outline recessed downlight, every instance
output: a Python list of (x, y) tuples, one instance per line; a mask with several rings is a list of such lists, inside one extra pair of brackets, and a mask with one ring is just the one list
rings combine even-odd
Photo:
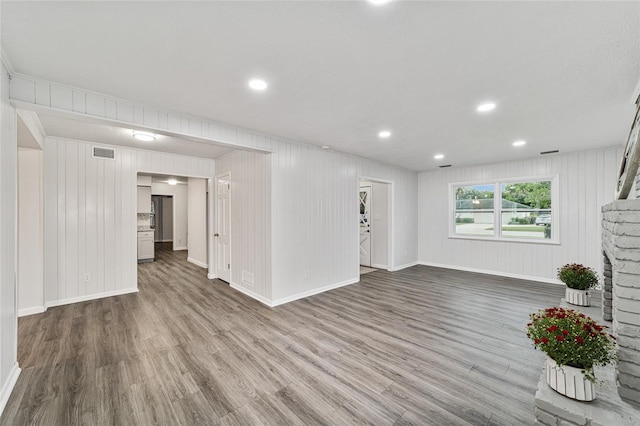
[(170, 185), (177, 185), (177, 180), (175, 179), (170, 179), (166, 182)]
[(257, 78), (255, 79), (251, 79), (248, 84), (250, 88), (260, 91), (267, 89), (268, 85), (265, 80)]
[(488, 112), (493, 110), (496, 108), (496, 104), (492, 102), (488, 102), (478, 105), (477, 110), (479, 112)]
[(323, 145), (322, 147), (321, 145), (321, 149), (326, 150), (330, 150), (331, 148), (331, 147), (327, 145)]
[(434, 154), (434, 159), (436, 160), (440, 160), (444, 158), (444, 154), (436, 154), (435, 156)]
[(520, 147), (526, 145), (526, 141), (524, 140), (517, 140), (512, 143), (512, 146), (516, 147)]
[(391, 136), (391, 132), (388, 130), (383, 130), (379, 132), (378, 135), (381, 138), (387, 138)]
[(392, 0), (367, 0), (372, 4), (377, 6), (385, 4), (391, 1)]
[(133, 131), (133, 137), (138, 140), (146, 142), (151, 142), (155, 140), (156, 138), (157, 137), (153, 134), (148, 132), (138, 131)]

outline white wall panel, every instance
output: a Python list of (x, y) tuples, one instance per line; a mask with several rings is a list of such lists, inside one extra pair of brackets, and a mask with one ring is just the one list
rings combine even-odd
[(0, 192), (1, 196), (0, 211), (0, 414), (4, 408), (20, 372), (17, 361), (17, 241), (16, 237), (17, 226), (17, 118), (15, 109), (9, 102), (9, 80), (7, 72), (4, 66), (0, 66)]
[[(265, 288), (264, 294), (270, 294), (274, 303), (280, 303), (358, 280), (357, 196), (359, 175), (392, 182), (393, 255), (389, 261), (391, 269), (414, 264), (417, 260), (417, 173), (338, 153), (323, 151), (316, 147), (298, 143), (244, 129), (160, 110), (159, 115), (167, 114), (167, 129), (173, 132), (203, 137), (242, 148), (252, 148), (271, 152), (271, 187), (269, 192), (272, 198), (271, 223), (272, 289)], [(164, 173), (151, 165), (179, 168), (170, 156), (155, 154), (151, 163), (149, 154), (138, 151), (138, 169), (142, 171)], [(35, 78), (17, 75), (14, 79), (16, 84), (15, 100), (30, 103), (35, 103)], [(122, 124), (136, 122), (136, 111), (147, 107), (116, 98), (117, 118)], [(65, 92), (77, 92), (77, 89), (45, 81), (58, 92), (57, 98), (66, 98)], [(174, 174), (194, 176), (189, 169)], [(105, 100), (115, 100), (111, 96), (101, 95)]]
[[(45, 304), (49, 306), (133, 291), (137, 288), (137, 258), (136, 254), (137, 236), (137, 175), (139, 171), (188, 176), (214, 176), (214, 161), (197, 158), (112, 147), (116, 150), (115, 160), (96, 159), (92, 157), (92, 143), (88, 142), (46, 138), (44, 152), (45, 193), (44, 198), (44, 274)], [(186, 245), (186, 212), (183, 242)], [(84, 282), (84, 274), (90, 274), (90, 281)], [(184, 186), (184, 205), (186, 210), (186, 186)]]
[[(419, 173), (419, 260), (424, 263), (494, 272), (499, 274), (516, 275), (548, 281), (555, 281), (558, 266), (572, 262), (582, 263), (601, 271), (601, 206), (613, 200), (614, 196), (618, 160), (622, 153), (622, 148), (610, 148), (520, 161), (470, 167), (444, 169)], [(449, 183), (470, 182), (558, 174), (559, 178), (559, 217), (560, 245), (497, 241), (468, 240), (449, 238)]]

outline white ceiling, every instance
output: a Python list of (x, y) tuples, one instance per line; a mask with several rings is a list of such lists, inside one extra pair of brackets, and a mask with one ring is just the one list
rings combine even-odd
[(49, 114), (39, 111), (38, 116), (46, 135), (63, 138), (95, 142), (105, 144), (177, 154), (189, 155), (214, 159), (234, 149), (204, 141), (199, 141), (194, 138), (186, 138), (156, 133), (156, 140), (152, 142), (143, 142), (133, 138), (133, 130), (143, 130), (148, 131), (148, 129), (135, 129), (121, 127), (98, 121), (88, 121), (77, 118), (70, 118), (62, 114)]
[[(571, 151), (624, 144), (634, 111), (629, 99), (640, 76), (640, 5), (636, 2), (397, 2), (375, 7), (367, 2), (14, 2), (2, 1), (2, 44), (16, 72), (22, 73), (305, 142), (417, 170), (431, 169), (440, 164), (466, 165), (530, 157), (547, 150)], [(247, 90), (247, 79), (259, 75), (271, 84), (263, 94)], [(474, 107), (488, 99), (498, 103), (495, 112), (479, 116)], [(391, 129), (393, 136), (381, 142), (376, 135), (381, 128)], [(527, 146), (517, 149), (510, 146), (515, 139), (527, 139)], [(447, 155), (440, 163), (432, 158), (437, 152)]]

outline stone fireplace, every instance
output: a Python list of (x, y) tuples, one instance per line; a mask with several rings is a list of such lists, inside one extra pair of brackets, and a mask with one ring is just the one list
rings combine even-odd
[(602, 210), (602, 237), (604, 261), (604, 284), (602, 306), (604, 320), (612, 320), (612, 328), (618, 342), (618, 358), (617, 379), (618, 393), (622, 399), (640, 406), (640, 184), (637, 180), (636, 186), (639, 190), (637, 194), (638, 199), (619, 200), (604, 206)]

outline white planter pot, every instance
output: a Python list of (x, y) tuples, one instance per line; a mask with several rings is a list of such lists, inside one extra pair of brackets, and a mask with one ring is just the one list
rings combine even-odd
[(574, 305), (581, 306), (590, 306), (590, 296), (588, 290), (579, 290), (566, 287), (565, 300), (566, 298), (567, 303)]
[(570, 398), (581, 401), (591, 401), (595, 399), (594, 383), (586, 379), (581, 369), (575, 367), (565, 366), (560, 367), (553, 359), (547, 357), (546, 364), (546, 373), (548, 385), (557, 392)]

